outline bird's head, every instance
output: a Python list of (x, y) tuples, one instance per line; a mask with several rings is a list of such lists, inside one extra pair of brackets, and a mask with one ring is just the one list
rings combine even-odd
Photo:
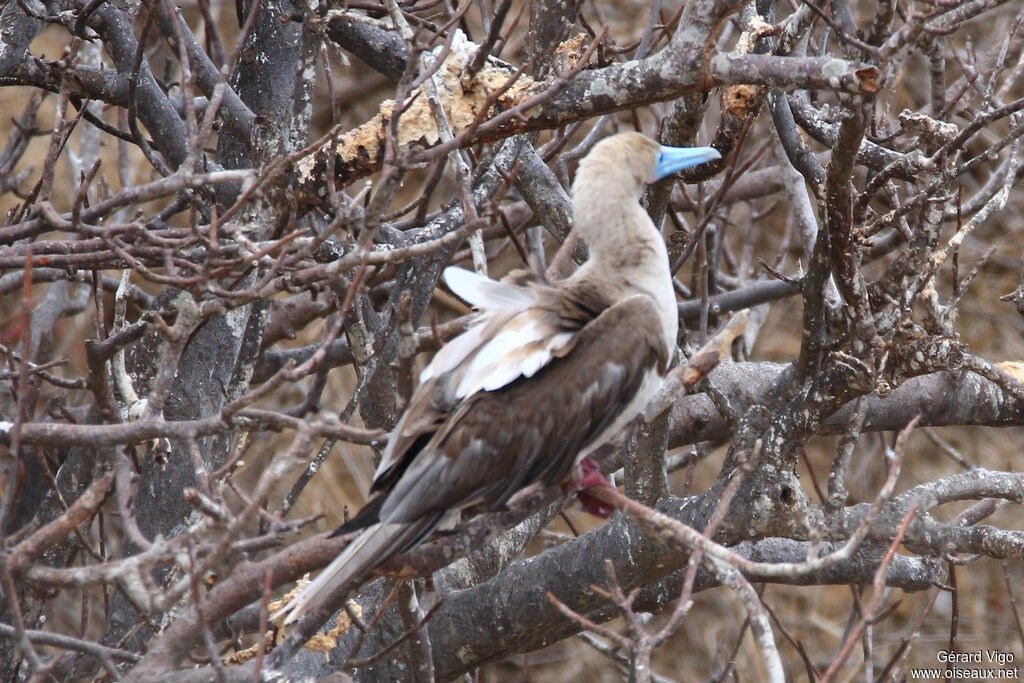
[(631, 132), (608, 137), (599, 142), (581, 162), (574, 185), (574, 192), (585, 183), (593, 183), (614, 178), (622, 189), (631, 195), (638, 196), (645, 183), (651, 183), (686, 168), (721, 158), (718, 151), (710, 147), (671, 147), (661, 145), (641, 133)]

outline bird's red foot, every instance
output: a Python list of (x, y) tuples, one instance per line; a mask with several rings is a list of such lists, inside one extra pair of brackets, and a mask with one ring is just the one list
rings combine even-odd
[(599, 499), (586, 491), (590, 487), (595, 486), (615, 489), (614, 485), (602, 474), (597, 464), (587, 456), (580, 461), (581, 476), (565, 482), (562, 487), (566, 495), (573, 492), (578, 493), (578, 499), (583, 510), (593, 515), (603, 519), (609, 518), (615, 510), (613, 506)]

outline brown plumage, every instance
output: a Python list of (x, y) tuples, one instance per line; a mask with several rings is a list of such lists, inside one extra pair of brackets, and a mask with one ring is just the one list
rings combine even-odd
[(696, 151), (664, 147), (635, 132), (605, 139), (581, 162), (573, 188), (575, 225), (590, 247), (591, 259), (566, 281), (550, 282), (535, 274), (515, 273), (500, 283), (451, 267), (444, 274), (454, 292), (484, 311), (475, 325), (440, 350), (421, 376), (421, 383), (391, 437), (375, 477), (368, 504), (336, 534), (362, 529), (363, 533), (284, 609), (291, 623), (312, 603), (348, 589), (393, 556), (413, 546), (469, 506), (499, 509), (517, 492), (530, 484), (555, 485), (564, 481), (576, 463), (622, 430), (638, 413), (659, 384), (674, 351), (677, 331), (676, 306), (663, 239), (637, 201), (645, 181), (718, 156), (707, 147)]

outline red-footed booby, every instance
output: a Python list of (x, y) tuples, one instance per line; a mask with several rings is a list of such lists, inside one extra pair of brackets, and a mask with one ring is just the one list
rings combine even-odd
[(679, 319), (664, 240), (638, 201), (644, 185), (691, 166), (721, 157), (715, 149), (663, 147), (640, 133), (627, 133), (604, 139), (581, 161), (572, 188), (575, 227), (589, 247), (590, 259), (566, 280), (551, 282), (539, 275), (516, 271), (500, 282), (451, 266), (443, 275), (451, 290), (483, 312), (473, 326), (444, 346), (423, 371), (408, 408), (391, 435), (375, 477), (367, 505), (334, 535), (364, 529), (353, 542), (273, 618), (288, 613), (285, 623), (295, 622), (310, 605), (349, 589), (372, 570), (425, 539), (438, 527), (454, 523), (460, 510), (472, 506), (497, 510), (521, 489), (537, 482), (549, 487), (563, 482), (577, 463), (622, 431), (639, 413), (660, 385), (676, 346)]

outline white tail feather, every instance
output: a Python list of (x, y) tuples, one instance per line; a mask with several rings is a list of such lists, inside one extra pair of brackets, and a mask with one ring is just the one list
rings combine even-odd
[(403, 524), (384, 524), (378, 523), (369, 527), (348, 545), (313, 581), (308, 584), (284, 607), (276, 612), (270, 619), (275, 620), (284, 614), (288, 615), (284, 622), (287, 625), (296, 622), (311, 605), (328, 599), (337, 591), (348, 586), (373, 567), (387, 560), (394, 552), (387, 554), (394, 541), (403, 535), (409, 525)]

